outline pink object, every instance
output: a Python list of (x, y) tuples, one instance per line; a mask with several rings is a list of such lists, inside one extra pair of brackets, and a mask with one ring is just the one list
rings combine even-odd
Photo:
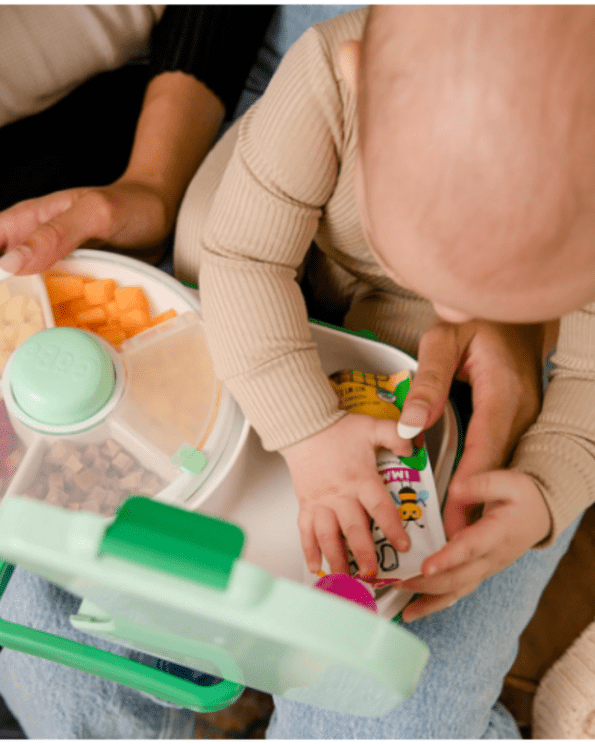
[(317, 580), (315, 587), (344, 598), (363, 606), (370, 610), (377, 612), (377, 605), (371, 593), (355, 578), (341, 574), (329, 574)]

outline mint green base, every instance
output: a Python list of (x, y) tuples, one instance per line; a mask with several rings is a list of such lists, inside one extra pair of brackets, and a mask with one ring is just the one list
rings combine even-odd
[(227, 687), (203, 688), (176, 678), (172, 688), (159, 687), (160, 673), (118, 658), (106, 664), (104, 655), (59, 639), (49, 645), (46, 635), (26, 629), (14, 636), (14, 628), (5, 625), (6, 645), (96, 673), (197, 710), (221, 708), (246, 686), (339, 712), (373, 716), (382, 716), (414, 692), (429, 655), (427, 647), (403, 627), (347, 601), (317, 589), (273, 576), (240, 558), (243, 535), (236, 525), (136, 496), (124, 503), (115, 520), (84, 512), (71, 512), (27, 498), (10, 496), (0, 505), (0, 555), (12, 563), (19, 564), (85, 599), (71, 624), (89, 633), (228, 680)]

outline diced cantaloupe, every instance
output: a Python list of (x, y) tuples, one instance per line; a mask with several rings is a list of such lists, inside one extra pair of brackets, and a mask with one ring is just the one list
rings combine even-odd
[(118, 308), (121, 313), (126, 313), (133, 310), (143, 310), (150, 315), (150, 305), (146, 296), (142, 288), (137, 286), (116, 287), (115, 294), (115, 298)]
[(67, 313), (73, 317), (77, 317), (80, 313), (84, 312), (93, 308), (93, 306), (88, 303), (84, 297), (82, 297), (70, 301), (67, 305)]
[(129, 328), (133, 327), (145, 329), (151, 325), (151, 321), (150, 314), (141, 309), (133, 309), (122, 313), (119, 318), (122, 328)]
[(84, 296), (87, 302), (92, 305), (102, 305), (114, 299), (114, 293), (117, 287), (115, 280), (111, 279), (101, 279), (94, 281), (84, 283)]
[(119, 312), (116, 301), (112, 299), (112, 301), (106, 303), (105, 308), (109, 318), (112, 319), (119, 317)]
[(126, 340), (127, 335), (121, 327), (113, 325), (97, 326), (96, 332), (106, 340), (116, 346)]
[(176, 310), (170, 309), (152, 319), (149, 300), (141, 286), (130, 286), (120, 287), (115, 280), (63, 274), (49, 272), (45, 277), (49, 295), (51, 285), (54, 299), (52, 306), (56, 326), (71, 326), (93, 331), (114, 345), (118, 345), (127, 339), (177, 315)]
[(84, 293), (84, 282), (81, 276), (74, 275), (46, 274), (45, 281), (51, 305), (82, 297)]
[(104, 308), (99, 305), (97, 305), (77, 314), (76, 317), (77, 322), (83, 324), (104, 324), (107, 318), (107, 314)]

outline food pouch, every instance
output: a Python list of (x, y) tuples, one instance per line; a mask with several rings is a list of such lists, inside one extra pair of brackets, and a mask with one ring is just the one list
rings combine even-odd
[[(414, 441), (413, 454), (409, 457), (398, 457), (386, 449), (380, 449), (377, 454), (377, 468), (394, 502), (396, 514), (407, 531), (410, 539), (410, 549), (405, 553), (397, 552), (371, 518), (371, 526), (379, 569), (375, 579), (367, 582), (376, 588), (420, 575), (422, 562), (426, 557), (440, 549), (446, 542), (434, 479), (422, 434)], [(330, 379), (338, 395), (341, 408), (350, 412), (366, 414), (379, 418), (388, 418), (398, 421), (403, 404), (411, 382), (409, 371), (403, 371), (389, 376), (348, 370), (335, 373)], [(348, 549), (350, 574), (359, 579), (359, 569), (353, 556)]]

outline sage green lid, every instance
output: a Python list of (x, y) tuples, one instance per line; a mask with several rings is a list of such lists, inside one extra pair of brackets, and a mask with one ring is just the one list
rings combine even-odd
[(24, 413), (36, 422), (57, 426), (72, 425), (86, 420), (94, 415), (108, 402), (115, 388), (115, 369), (109, 353), (95, 337), (80, 329), (65, 327), (56, 327), (44, 330), (27, 339), (13, 354), (10, 375), (10, 385), (15, 402)]

